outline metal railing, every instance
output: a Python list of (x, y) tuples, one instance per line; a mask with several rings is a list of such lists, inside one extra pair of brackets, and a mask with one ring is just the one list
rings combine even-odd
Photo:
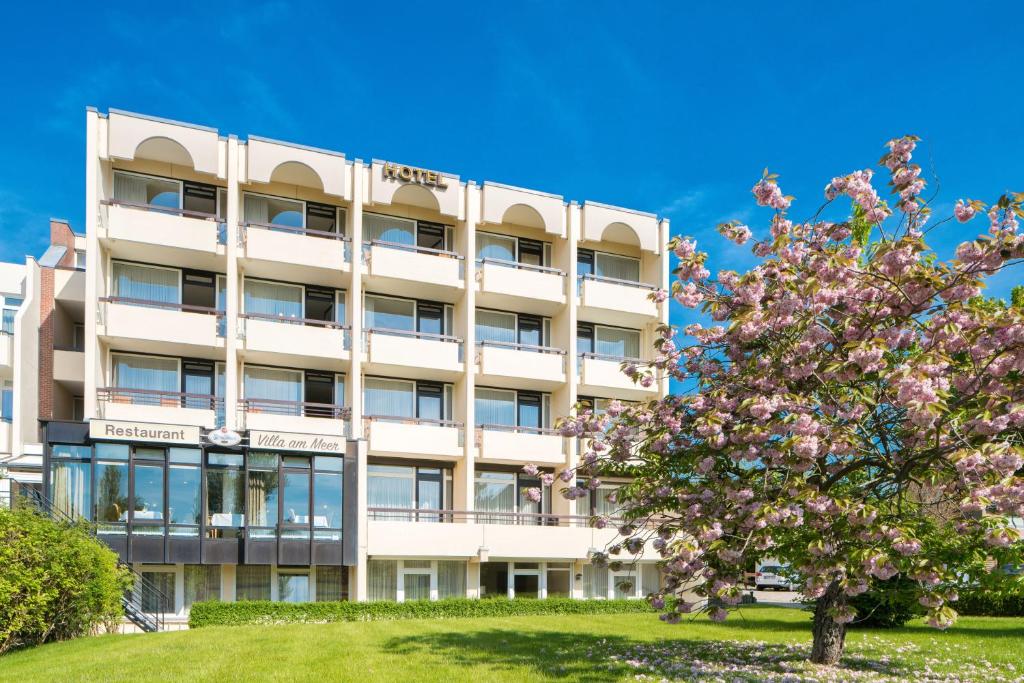
[(455, 336), (441, 334), (391, 328), (385, 328), (375, 327), (364, 330), (364, 335), (365, 341), (369, 341), (369, 337), (374, 334), (380, 334), (388, 336), (396, 336), (414, 338), (424, 340), (439, 341), (449, 343), (463, 344), (463, 339)]
[(111, 296), (98, 298), (101, 303), (121, 304), (126, 305), (149, 308), (157, 308), (209, 315), (214, 315), (219, 318), (225, 316), (225, 311), (210, 307), (192, 305), (174, 302), (168, 302), (149, 300), (129, 297)]
[(263, 413), (267, 414), (335, 419), (349, 419), (351, 415), (351, 409), (341, 405), (309, 402), (269, 399), (247, 398), (239, 401), (239, 408), (246, 413)]
[(238, 318), (245, 319), (261, 320), (288, 324), (336, 329), (349, 330), (350, 326), (335, 321), (303, 318), (280, 314), (256, 313), (240, 313)]
[(460, 260), (465, 260), (463, 256), (454, 251), (424, 247), (413, 244), (404, 243), (385, 240), (376, 240), (364, 241), (364, 248), (367, 247), (379, 246), (385, 248), (394, 249)]
[(367, 511), (370, 521), (402, 521), (436, 523), (466, 523), (534, 526), (550, 526), (584, 528), (591, 526), (592, 518), (588, 516), (502, 511), (475, 511), (428, 509), (393, 507), (368, 507)]
[(364, 423), (368, 424), (375, 421), (380, 422), (386, 422), (400, 424), (411, 424), (455, 428), (462, 429), (463, 423), (456, 421), (445, 419), (378, 415), (364, 415), (363, 418)]
[(133, 388), (105, 387), (97, 389), (97, 398), (102, 403), (126, 404), (208, 410), (216, 410), (223, 407), (223, 398), (212, 395)]
[(653, 285), (641, 282), (586, 273), (578, 276), (580, 281), (588, 280), (626, 286), (653, 291), (660, 289), (657, 285)]
[(587, 358), (597, 360), (601, 360), (617, 362), (644, 363), (643, 359), (606, 354), (602, 354), (594, 352), (583, 352), (577, 355), (581, 358)]
[[(166, 615), (174, 612), (175, 608), (174, 601), (153, 582), (118, 558), (118, 566), (132, 575), (132, 585), (121, 598), (125, 617), (145, 632), (156, 632), (164, 629), (166, 624)], [(87, 523), (91, 536), (96, 536), (96, 527), (85, 520), (74, 518), (58, 507), (54, 506), (46, 496), (33, 489), (22, 489), (18, 496), (10, 499), (8, 504), (13, 505), (17, 500), (58, 521), (73, 524)]]
[(534, 353), (549, 354), (566, 355), (566, 351), (559, 348), (513, 342), (509, 342), (492, 340), (477, 340), (476, 345), (481, 347), (488, 346), (503, 348)]
[(560, 433), (557, 429), (527, 426), (481, 423), (476, 425), (477, 430), (500, 431), (514, 433), (549, 435), (559, 435)]
[(312, 229), (271, 223), (259, 222), (243, 222), (238, 225), (243, 231), (252, 228), (267, 230), (277, 232), (281, 232), (326, 239), (331, 239), (349, 243), (352, 240), (339, 232), (325, 231)]
[(174, 207), (170, 207), (115, 199), (108, 199), (106, 200), (101, 200), (100, 204), (108, 206), (120, 206), (137, 209), (205, 220), (217, 222), (223, 222), (214, 214)]
[(475, 260), (478, 265), (490, 264), (504, 267), (550, 274), (561, 276), (566, 276), (565, 272), (557, 268), (524, 263), (489, 257), (485, 257)]

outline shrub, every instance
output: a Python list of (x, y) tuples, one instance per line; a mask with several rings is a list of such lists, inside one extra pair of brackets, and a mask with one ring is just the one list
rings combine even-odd
[(902, 626), (915, 617), (924, 614), (924, 610), (918, 602), (915, 582), (908, 578), (898, 576), (885, 581), (875, 580), (867, 592), (849, 599), (850, 605), (856, 609), (857, 617), (850, 627), (864, 627), (893, 628)]
[(1024, 616), (1024, 589), (1017, 587), (1016, 589), (1000, 591), (996, 590), (976, 589), (961, 593), (958, 600), (951, 605), (962, 615), (969, 616), (983, 616), (1020, 617)]
[(450, 598), (436, 601), (420, 600), (400, 603), (387, 601), (375, 602), (326, 602), (292, 603), (261, 601), (249, 601), (229, 603), (212, 601), (196, 603), (191, 608), (189, 626), (194, 629), (205, 626), (292, 623), (324, 623), (348, 621), (377, 621), (411, 619), (439, 619), (448, 618), (572, 614), (606, 614), (653, 611), (646, 600), (580, 600), (565, 598), (531, 599), (510, 599), (503, 597), (486, 599)]
[(122, 616), (121, 597), (130, 584), (130, 574), (118, 567), (116, 555), (89, 534), (88, 527), (56, 522), (31, 510), (0, 510), (0, 655), (17, 648), (71, 638), (97, 631), (101, 626), (110, 627)]

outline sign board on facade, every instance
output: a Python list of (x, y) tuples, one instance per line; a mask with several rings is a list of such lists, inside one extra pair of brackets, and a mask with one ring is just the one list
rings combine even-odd
[(442, 189), (447, 189), (448, 185), (446, 179), (440, 172), (421, 168), (395, 164), (384, 161), (382, 167), (383, 178), (432, 186)]
[(229, 430), (225, 427), (209, 431), (206, 436), (207, 441), (215, 445), (229, 447), (238, 445), (242, 441), (242, 437), (237, 431)]
[(254, 449), (271, 449), (323, 453), (332, 453), (343, 454), (346, 450), (346, 438), (342, 436), (249, 430), (249, 448)]
[(190, 444), (199, 444), (201, 439), (201, 429), (197, 426), (173, 425), (93, 419), (89, 424), (89, 438), (103, 440), (108, 439), (158, 442), (163, 443)]

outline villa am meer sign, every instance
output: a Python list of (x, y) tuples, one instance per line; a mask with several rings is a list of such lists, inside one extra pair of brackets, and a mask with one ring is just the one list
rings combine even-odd
[(344, 454), (346, 450), (346, 438), (342, 436), (249, 430), (249, 447), (253, 449), (259, 448), (308, 452)]

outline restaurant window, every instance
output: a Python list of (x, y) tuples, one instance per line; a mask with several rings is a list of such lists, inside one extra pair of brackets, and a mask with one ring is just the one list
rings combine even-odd
[(311, 483), (310, 460), (309, 456), (281, 456), (281, 538), (310, 539), (311, 511)]
[(247, 498), (249, 515), (248, 532), (250, 538), (276, 538), (279, 503), (279, 456), (275, 453), (251, 452), (248, 457), (248, 477)]
[(168, 534), (172, 536), (198, 536), (202, 516), (201, 505), (202, 472), (200, 467), (202, 454), (199, 449), (174, 447), (168, 449)]
[(315, 540), (328, 541), (340, 541), (342, 537), (343, 517), (343, 458), (333, 456), (314, 456), (313, 461), (314, 468), (313, 491), (313, 531)]
[(131, 520), (133, 524), (133, 533), (148, 533), (163, 534), (164, 512), (164, 493), (166, 452), (161, 448), (149, 448), (136, 446), (132, 460), (132, 507)]
[(244, 504), (244, 488), (243, 455), (231, 453), (207, 453), (206, 490), (207, 526), (212, 527), (207, 533), (212, 537), (219, 537), (223, 535), (219, 528), (238, 528), (245, 525)]
[(348, 599), (348, 568), (344, 567), (325, 565), (317, 565), (316, 570), (316, 601), (320, 602), (333, 601), (342, 601)]
[(267, 565), (241, 565), (236, 565), (236, 601), (253, 601), (260, 600), (267, 601), (271, 600), (271, 567)]
[(186, 609), (190, 608), (195, 602), (210, 601), (219, 601), (221, 588), (221, 565), (184, 565), (184, 604)]
[(73, 519), (92, 519), (92, 484), (92, 449), (86, 446), (55, 444), (51, 447), (49, 481), (49, 497), (56, 512)]

